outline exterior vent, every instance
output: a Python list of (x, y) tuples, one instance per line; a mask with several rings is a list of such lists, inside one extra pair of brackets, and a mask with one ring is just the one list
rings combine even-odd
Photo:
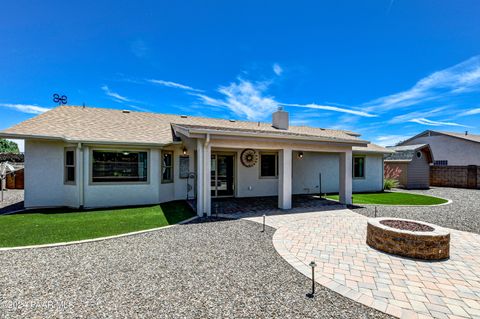
[(289, 113), (283, 110), (283, 108), (279, 107), (277, 111), (272, 114), (272, 126), (275, 128), (283, 130), (288, 130), (289, 126)]
[(127, 114), (130, 113), (130, 110), (122, 110), (122, 114), (123, 113)]
[(188, 116), (186, 115), (182, 115), (179, 117), (184, 118), (188, 118)]

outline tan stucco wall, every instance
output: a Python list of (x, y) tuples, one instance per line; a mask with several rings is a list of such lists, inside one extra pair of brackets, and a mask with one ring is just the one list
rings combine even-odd
[(442, 135), (434, 135), (432, 136), (419, 137), (405, 143), (403, 145), (425, 144), (429, 144), (433, 154), (434, 160), (448, 160), (448, 165), (464, 166), (467, 165), (480, 165), (480, 143), (473, 142), (453, 137)]

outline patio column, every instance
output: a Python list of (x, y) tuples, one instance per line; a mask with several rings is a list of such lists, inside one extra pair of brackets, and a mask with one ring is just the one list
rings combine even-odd
[(339, 185), (339, 199), (342, 204), (352, 204), (352, 152), (353, 151), (350, 150), (340, 153), (339, 168), (339, 178), (340, 176)]
[(197, 215), (202, 217), (204, 210), (203, 206), (204, 192), (204, 182), (203, 173), (204, 167), (203, 160), (204, 162), (203, 142), (201, 139), (197, 139), (197, 165), (196, 169), (197, 179), (197, 186), (196, 184), (197, 190), (196, 195)]
[(278, 186), (278, 207), (281, 209), (292, 209), (292, 149), (283, 149), (279, 151), (278, 158), (279, 171)]

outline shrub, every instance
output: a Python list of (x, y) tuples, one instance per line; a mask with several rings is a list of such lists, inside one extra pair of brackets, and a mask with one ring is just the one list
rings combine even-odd
[(386, 190), (390, 190), (399, 186), (399, 184), (398, 180), (390, 178), (386, 178), (384, 181), (384, 189)]

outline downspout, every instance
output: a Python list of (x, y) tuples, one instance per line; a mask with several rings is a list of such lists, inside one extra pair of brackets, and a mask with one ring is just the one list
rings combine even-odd
[(78, 156), (78, 167), (79, 165), (78, 174), (78, 182), (79, 202), (79, 208), (83, 209), (84, 205), (84, 164), (84, 154), (82, 143), (78, 143), (77, 147), (79, 155)]
[(207, 189), (209, 189), (209, 185), (211, 176), (210, 175), (211, 173), (208, 167), (209, 160), (211, 163), (211, 156), (210, 152), (207, 152), (209, 144), (210, 144), (210, 135), (211, 134), (207, 133), (203, 148), (204, 148), (203, 153), (204, 159), (203, 163), (204, 167), (203, 166), (204, 176), (204, 190), (203, 195), (204, 213), (208, 214), (209, 208), (211, 204), (209, 200), (208, 201), (209, 195)]

